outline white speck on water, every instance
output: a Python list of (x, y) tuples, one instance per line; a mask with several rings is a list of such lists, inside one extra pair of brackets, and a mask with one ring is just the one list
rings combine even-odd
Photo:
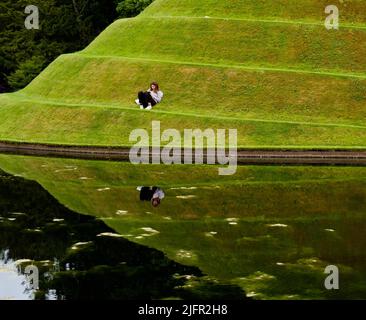
[(285, 224), (269, 224), (266, 226), (271, 227), (285, 228), (289, 226)]
[(172, 218), (168, 216), (164, 216), (163, 219), (167, 220), (171, 220)]
[(324, 229), (325, 231), (330, 232), (335, 232), (335, 230), (333, 229)]
[(99, 192), (108, 191), (111, 189), (108, 187), (104, 188), (100, 188), (96, 190)]
[(140, 229), (143, 230), (143, 231), (155, 234), (160, 233), (160, 232), (150, 227), (144, 227)]
[(53, 222), (62, 222), (65, 220), (63, 219), (55, 219), (57, 218), (53, 219)]
[(128, 211), (126, 210), (117, 210), (116, 215), (127, 215), (128, 213)]
[(42, 230), (38, 228), (34, 229), (26, 229), (26, 231), (35, 232), (42, 232)]
[(111, 233), (105, 232), (107, 233), (101, 233), (96, 236), (99, 237), (106, 236), (109, 237), (124, 237), (120, 234), (115, 233)]
[(178, 251), (176, 255), (178, 256), (176, 257), (183, 258), (189, 258), (189, 259), (193, 257), (194, 255), (193, 253), (187, 250), (184, 250), (182, 249)]
[(247, 293), (247, 297), (253, 297), (257, 295), (258, 294), (253, 291), (250, 291), (252, 292)]
[(184, 196), (176, 196), (176, 198), (181, 199), (192, 199), (197, 197), (194, 195), (186, 195)]
[(75, 246), (80, 246), (92, 243), (92, 241), (87, 241), (89, 242), (78, 242), (73, 245)]
[(230, 224), (228, 225), (237, 225), (239, 220), (238, 218), (228, 218), (224, 219)]
[(71, 248), (72, 250), (76, 250), (80, 248), (79, 247), (87, 245), (92, 243), (92, 241), (87, 241), (89, 242), (79, 242), (74, 244)]
[(236, 218), (226, 218), (226, 221), (231, 222), (236, 222), (240, 219)]

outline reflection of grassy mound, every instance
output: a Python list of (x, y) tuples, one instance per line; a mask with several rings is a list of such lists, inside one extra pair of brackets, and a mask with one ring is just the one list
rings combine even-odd
[[(365, 228), (366, 190), (364, 168), (324, 167), (239, 167), (237, 175), (230, 177), (217, 177), (217, 168), (206, 166), (135, 166), (123, 163), (4, 156), (0, 157), (0, 167), (9, 172), (36, 180), (61, 202), (76, 211), (91, 214), (104, 219), (107, 224), (132, 241), (162, 250), (172, 259), (187, 265), (195, 265), (209, 275), (239, 284), (248, 292), (259, 298), (351, 298), (362, 297), (366, 289), (362, 280), (366, 272), (363, 229)], [(166, 197), (158, 209), (153, 209), (150, 203), (140, 203), (136, 186), (141, 184), (162, 186), (166, 193)], [(323, 288), (324, 268), (328, 264), (340, 265), (345, 286), (338, 292), (328, 292)]]
[(111, 162), (36, 158), (29, 157), (0, 155), (0, 168), (14, 174), (21, 174), (27, 178), (38, 181), (55, 197), (78, 212), (105, 217), (116, 217), (117, 211), (126, 211), (133, 215), (139, 215), (153, 210), (149, 203), (140, 203), (136, 187), (140, 185), (159, 185), (168, 193), (169, 204), (161, 206), (157, 212), (161, 216), (183, 219), (200, 218), (207, 216), (224, 218), (244, 216), (250, 218), (266, 217), (283, 218), (291, 217), (296, 213), (297, 217), (311, 217), (316, 218), (341, 214), (350, 216), (361, 214), (365, 204), (365, 189), (364, 168), (352, 167), (282, 167), (270, 166), (250, 167), (239, 166), (236, 176), (218, 176), (216, 166), (158, 166), (151, 165), (137, 166), (126, 163)]
[[(131, 242), (117, 234), (103, 222), (92, 217), (78, 214), (64, 207), (36, 183), (22, 178), (9, 176), (0, 171), (0, 249), (9, 248), (12, 260), (31, 259), (41, 269), (40, 289), (37, 293), (38, 299), (45, 299), (44, 295), (51, 289), (56, 289), (58, 297), (63, 296), (67, 299), (156, 299), (169, 297), (186, 298), (227, 298), (244, 299), (244, 292), (237, 286), (227, 286), (204, 277), (199, 269), (182, 265), (167, 258), (163, 252)], [(195, 279), (196, 284), (193, 288), (186, 286), (188, 275)], [(44, 278), (42, 274), (52, 271), (52, 277)], [(58, 267), (52, 263), (55, 258), (58, 262)], [(68, 264), (71, 270), (65, 269)]]
[(168, 205), (166, 200), (156, 213), (161, 217), (168, 216), (181, 219), (199, 219), (208, 216), (221, 218), (242, 217), (258, 219), (258, 217), (278, 218), (299, 217), (307, 217), (318, 218), (326, 216), (343, 215), (351, 216), (361, 214), (365, 204), (365, 169), (356, 167), (312, 167), (240, 166), (235, 176), (218, 176), (216, 166), (166, 166), (154, 165), (136, 166), (128, 163), (55, 159), (47, 159), (17, 156), (0, 155), (0, 168), (14, 174), (20, 174), (41, 184), (54, 196), (69, 207), (79, 212), (107, 218), (116, 217), (118, 210), (122, 215), (125, 210), (132, 215), (140, 215), (152, 211), (150, 203), (140, 203), (136, 187), (140, 185), (159, 185), (168, 193)]
[[(162, 127), (179, 129), (195, 127), (239, 128), (239, 146), (329, 147), (333, 146), (350, 147), (363, 146), (366, 137), (364, 121), (365, 116), (366, 62), (365, 40), (366, 36), (364, 12), (366, 5), (360, 1), (349, 3), (342, 17), (344, 25), (338, 32), (327, 31), (323, 26), (325, 1), (306, 0), (299, 3), (284, 0), (274, 3), (238, 0), (230, 3), (215, 0), (195, 1), (158, 0), (137, 18), (116, 21), (82, 52), (60, 57), (24, 90), (16, 94), (2, 96), (0, 100), (1, 110), (0, 138), (10, 140), (78, 144), (129, 145), (128, 134), (135, 127), (150, 128), (151, 120), (162, 120)], [(142, 114), (132, 103), (136, 91), (152, 79), (160, 80), (166, 94), (165, 102), (151, 114)]]

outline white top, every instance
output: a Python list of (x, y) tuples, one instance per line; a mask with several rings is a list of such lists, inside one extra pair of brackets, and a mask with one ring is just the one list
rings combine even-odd
[(150, 89), (146, 90), (148, 91), (156, 103), (160, 103), (162, 99), (164, 94), (162, 93), (164, 92), (160, 91), (155, 92)]
[(158, 188), (153, 195), (153, 199), (158, 198), (161, 200), (165, 197), (165, 194), (163, 190), (159, 188)]

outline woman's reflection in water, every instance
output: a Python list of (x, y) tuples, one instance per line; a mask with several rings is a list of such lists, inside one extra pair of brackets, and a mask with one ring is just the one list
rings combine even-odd
[(165, 196), (165, 195), (164, 191), (160, 188), (156, 186), (152, 187), (139, 186), (137, 189), (140, 193), (140, 200), (143, 201), (150, 201), (153, 207), (157, 207), (160, 205), (161, 201)]

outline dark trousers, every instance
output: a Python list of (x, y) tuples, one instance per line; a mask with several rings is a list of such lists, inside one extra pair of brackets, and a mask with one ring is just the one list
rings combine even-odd
[(140, 200), (143, 201), (151, 201), (152, 198), (157, 189), (157, 187), (142, 187), (141, 191), (140, 192)]
[(142, 104), (144, 108), (147, 108), (149, 103), (151, 103), (152, 106), (155, 106), (156, 104), (155, 100), (152, 98), (149, 92), (144, 92), (140, 91), (138, 94), (138, 98), (141, 105)]

